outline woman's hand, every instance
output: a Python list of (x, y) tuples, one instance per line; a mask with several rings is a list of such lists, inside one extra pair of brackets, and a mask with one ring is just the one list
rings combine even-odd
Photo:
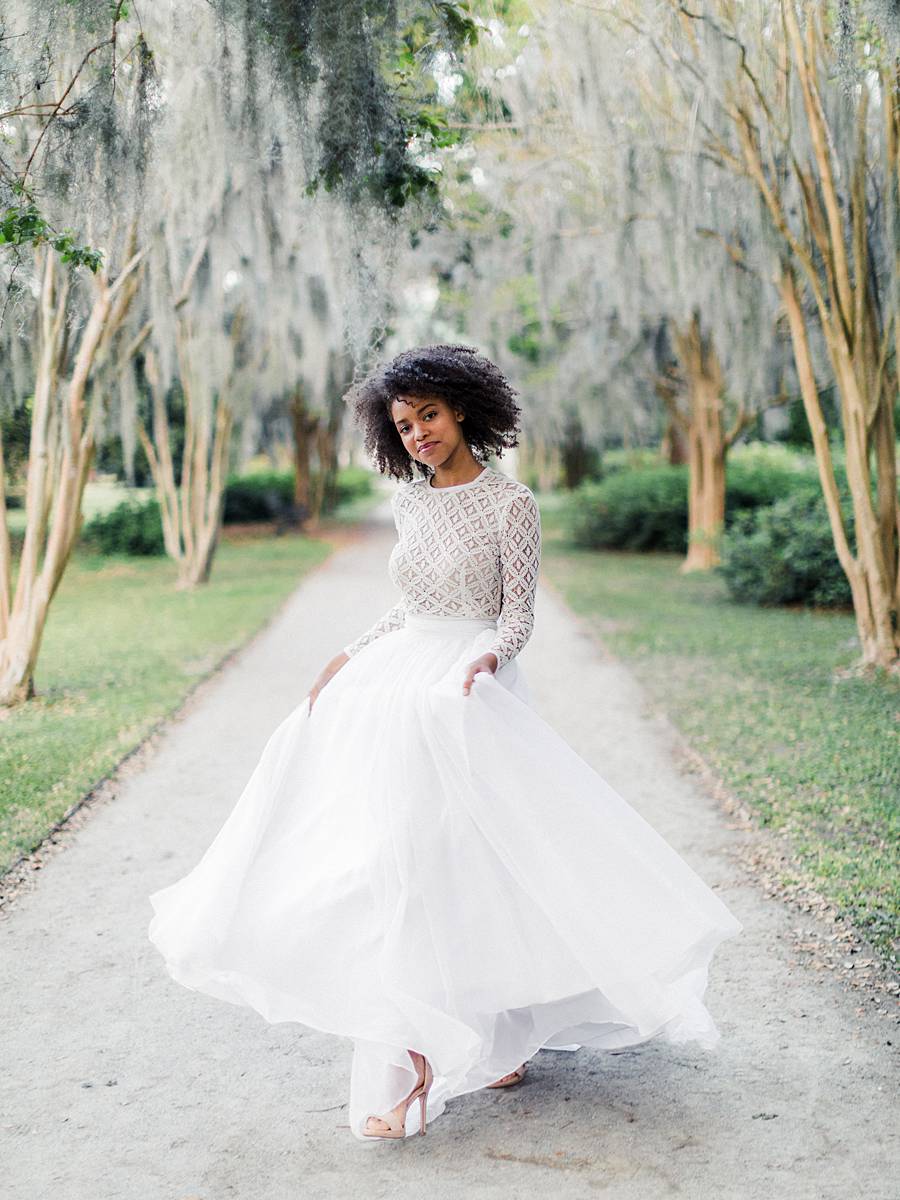
[(468, 697), (475, 675), (481, 672), (487, 672), (494, 675), (498, 667), (498, 658), (493, 652), (488, 652), (469, 664), (463, 686), (463, 693)]
[(349, 656), (342, 651), (328, 662), (314, 682), (308, 694), (310, 701), (309, 709), (310, 713), (316, 698), (334, 675), (349, 661)]

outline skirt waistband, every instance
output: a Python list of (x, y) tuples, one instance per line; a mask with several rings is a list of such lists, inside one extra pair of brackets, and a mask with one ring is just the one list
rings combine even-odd
[(407, 613), (405, 617), (405, 625), (412, 630), (440, 633), (450, 636), (477, 632), (486, 629), (495, 629), (497, 625), (497, 618), (463, 617), (416, 613)]

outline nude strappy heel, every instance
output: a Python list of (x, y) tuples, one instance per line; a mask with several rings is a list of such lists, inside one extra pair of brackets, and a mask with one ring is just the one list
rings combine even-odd
[(418, 1081), (410, 1093), (397, 1107), (403, 1106), (403, 1115), (398, 1117), (395, 1109), (384, 1115), (373, 1115), (367, 1118), (366, 1124), (373, 1119), (381, 1121), (388, 1125), (388, 1130), (370, 1130), (364, 1126), (363, 1131), (364, 1136), (386, 1139), (406, 1137), (405, 1129), (406, 1117), (410, 1106), (418, 1097), (420, 1104), (420, 1136), (426, 1133), (426, 1109), (428, 1093), (433, 1082), (433, 1071), (427, 1059), (422, 1056), (425, 1064), (425, 1070), (422, 1080)]
[(509, 1087), (521, 1082), (525, 1075), (526, 1071), (526, 1064), (523, 1064), (497, 1081), (486, 1085), (489, 1088)]

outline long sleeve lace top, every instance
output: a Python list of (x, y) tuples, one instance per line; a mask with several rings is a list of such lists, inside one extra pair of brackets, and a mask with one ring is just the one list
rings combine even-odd
[(541, 525), (536, 499), (528, 487), (487, 465), (473, 481), (444, 488), (432, 488), (429, 477), (402, 484), (392, 496), (392, 509), (399, 538), (390, 555), (387, 573), (402, 592), (401, 599), (371, 627), (343, 649), (350, 657), (376, 638), (404, 626), (406, 613), (498, 619), (496, 637), (486, 650), (497, 655), (498, 670), (520, 652), (533, 632), (535, 598), (541, 555)]

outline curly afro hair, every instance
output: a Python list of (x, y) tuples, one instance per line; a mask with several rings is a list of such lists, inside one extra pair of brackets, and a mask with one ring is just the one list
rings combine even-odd
[(521, 410), (516, 402), (517, 393), (496, 365), (470, 346), (437, 344), (407, 350), (373, 370), (364, 378), (351, 386), (343, 399), (351, 405), (356, 424), (363, 429), (365, 449), (380, 472), (399, 480), (411, 481), (417, 469), (420, 476), (433, 475), (432, 469), (412, 458), (403, 444), (391, 415), (391, 405), (397, 396), (439, 397), (466, 415), (462, 427), (466, 441), (476, 458), (483, 462), (491, 453), (501, 458), (503, 449), (518, 446), (517, 430)]

